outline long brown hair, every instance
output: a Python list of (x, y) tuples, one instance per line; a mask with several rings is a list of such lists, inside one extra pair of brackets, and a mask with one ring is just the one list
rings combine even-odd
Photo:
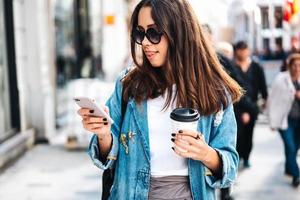
[(142, 0), (136, 7), (132, 15), (131, 22), (131, 32), (138, 26), (138, 16), (139, 12), (142, 7), (152, 7), (151, 14), (159, 30), (163, 32), (168, 41), (169, 46), (168, 49), (167, 60), (165, 66), (157, 68), (151, 66), (144, 53), (143, 53), (141, 62), (138, 53), (141, 47), (136, 44), (131, 38), (131, 51), (133, 60), (136, 67), (123, 79), (124, 93), (123, 97), (126, 101), (130, 97), (134, 98), (138, 103), (149, 98), (154, 98), (164, 94), (167, 90), (167, 99), (165, 104), (165, 108), (169, 106), (172, 102), (172, 85), (176, 84), (176, 107), (189, 107), (198, 109), (201, 114), (206, 115), (211, 114), (219, 110), (222, 103), (225, 108), (229, 105), (228, 93), (231, 97), (232, 102), (236, 102), (242, 94), (240, 86), (224, 71), (215, 54), (205, 37), (200, 25), (189, 3), (185, 0)]

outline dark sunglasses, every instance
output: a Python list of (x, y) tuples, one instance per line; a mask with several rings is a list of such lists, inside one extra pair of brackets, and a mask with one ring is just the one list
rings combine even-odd
[(146, 32), (142, 29), (135, 29), (132, 34), (132, 38), (137, 44), (141, 45), (143, 41), (145, 36), (152, 44), (156, 44), (160, 43), (163, 33), (160, 32), (153, 28), (148, 28)]

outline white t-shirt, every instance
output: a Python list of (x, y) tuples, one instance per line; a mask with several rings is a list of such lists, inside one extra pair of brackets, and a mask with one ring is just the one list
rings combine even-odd
[(148, 116), (149, 138), (150, 146), (151, 168), (151, 176), (158, 177), (169, 176), (173, 175), (184, 176), (188, 176), (188, 170), (187, 159), (179, 156), (172, 150), (173, 142), (171, 141), (172, 135), (170, 114), (175, 107), (170, 106), (165, 110), (163, 110), (167, 95), (163, 95), (165, 96), (160, 96), (154, 99), (148, 100), (147, 104), (148, 108)]

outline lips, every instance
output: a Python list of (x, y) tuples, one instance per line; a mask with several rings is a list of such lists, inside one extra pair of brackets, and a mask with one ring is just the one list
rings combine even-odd
[(148, 59), (153, 59), (158, 52), (159, 51), (145, 51), (145, 54)]

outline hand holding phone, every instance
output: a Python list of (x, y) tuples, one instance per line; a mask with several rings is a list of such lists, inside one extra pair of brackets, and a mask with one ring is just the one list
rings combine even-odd
[(76, 104), (82, 108), (86, 108), (94, 111), (93, 114), (95, 116), (106, 118), (107, 118), (108, 122), (112, 124), (114, 123), (113, 119), (110, 117), (108, 113), (107, 113), (91, 99), (87, 97), (74, 97), (74, 100)]

